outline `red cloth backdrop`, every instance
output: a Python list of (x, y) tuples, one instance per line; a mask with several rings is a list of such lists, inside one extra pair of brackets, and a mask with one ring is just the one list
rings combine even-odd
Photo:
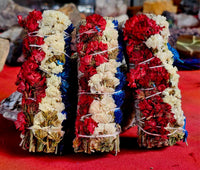
[[(5, 119), (0, 114), (0, 169), (4, 170), (25, 169), (31, 170), (36, 169), (90, 169), (96, 169), (94, 170), (102, 169), (144, 169), (165, 170), (163, 169), (174, 170), (174, 169), (181, 170), (193, 170), (200, 169), (200, 71), (180, 71), (180, 81), (179, 86), (182, 91), (182, 106), (186, 116), (187, 116), (187, 129), (189, 133), (188, 142), (188, 147), (185, 143), (179, 142), (176, 146), (157, 149), (142, 149), (137, 146), (137, 139), (136, 128), (132, 128), (123, 134), (121, 136), (121, 152), (116, 156), (104, 153), (102, 154), (93, 154), (91, 155), (70, 153), (60, 156), (30, 153), (21, 149), (19, 146), (20, 140), (20, 134), (15, 130), (14, 123)], [(19, 67), (11, 67), (5, 66), (2, 72), (0, 72), (0, 102), (3, 98), (7, 97), (16, 90), (15, 82), (17, 74), (19, 71)]]

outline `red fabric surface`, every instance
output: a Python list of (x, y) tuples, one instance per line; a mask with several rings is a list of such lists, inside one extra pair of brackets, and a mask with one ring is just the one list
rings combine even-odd
[[(179, 86), (182, 91), (182, 106), (186, 116), (187, 116), (187, 129), (189, 133), (188, 142), (188, 147), (185, 143), (181, 142), (174, 146), (158, 149), (140, 149), (137, 144), (137, 139), (136, 128), (129, 129), (128, 131), (121, 135), (121, 152), (116, 156), (107, 153), (87, 155), (80, 153), (79, 154), (71, 153), (61, 156), (57, 156), (45, 154), (34, 154), (23, 150), (19, 147), (20, 139), (20, 134), (15, 129), (13, 122), (6, 120), (0, 114), (0, 169), (4, 170), (17, 169), (27, 169), (31, 170), (36, 169), (93, 169), (97, 170), (100, 169), (147, 169), (162, 170), (166, 169), (175, 170), (173, 169), (182, 170), (191, 170), (200, 169), (200, 126), (199, 128), (200, 120), (200, 78), (199, 80), (200, 71), (180, 71), (180, 81)], [(5, 66), (2, 72), (0, 72), (0, 100), (8, 96), (17, 89), (14, 84), (19, 68)]]

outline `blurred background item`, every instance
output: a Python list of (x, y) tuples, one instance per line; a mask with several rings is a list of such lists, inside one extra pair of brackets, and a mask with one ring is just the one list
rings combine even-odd
[(10, 120), (15, 121), (17, 120), (17, 116), (18, 114), (21, 110), (22, 95), (23, 94), (17, 91), (13, 93), (12, 93), (9, 97), (5, 99), (0, 102), (0, 114), (4, 115), (2, 116)]
[(174, 20), (175, 18), (176, 23), (175, 23), (178, 28), (191, 27), (195, 27), (199, 25), (199, 21), (198, 18), (192, 15), (187, 14), (183, 13), (178, 14), (174, 15)]
[(81, 19), (80, 13), (78, 9), (74, 3), (68, 3), (70, 4), (65, 4), (58, 9), (58, 10), (62, 12), (66, 15), (69, 16), (69, 17), (72, 22), (74, 26), (77, 26)]
[(0, 72), (1, 72), (5, 63), (7, 56), (9, 52), (9, 41), (5, 39), (0, 38)]
[[(116, 17), (122, 21), (119, 22), (124, 23), (127, 18), (142, 12), (158, 14), (161, 14), (166, 17), (169, 24), (170, 32), (169, 43), (173, 48), (177, 48), (177, 41), (180, 36), (191, 36), (200, 37), (200, 0), (27, 0), (0, 0), (0, 40), (4, 46), (5, 49), (9, 49), (9, 53), (5, 52), (4, 55), (7, 54), (7, 57), (1, 58), (1, 64), (6, 59), (6, 65), (17, 66), (21, 65), (24, 61), (24, 57), (22, 53), (22, 41), (24, 34), (23, 29), (18, 26), (17, 19), (17, 15), (27, 16), (28, 12), (32, 11), (34, 9), (40, 10), (55, 9), (67, 14), (75, 27), (80, 23), (81, 19), (85, 19), (89, 15), (95, 13), (99, 14), (103, 16)], [(74, 31), (73, 35), (72, 42), (74, 48), (76, 45), (76, 38)], [(182, 58), (183, 53), (180, 53), (180, 58)], [(187, 58), (185, 55), (184, 59), (186, 63)], [(10, 43), (3, 43), (5, 41)]]
[(95, 9), (95, 0), (79, 0), (78, 5), (78, 10), (82, 13), (86, 15), (86, 16), (89, 15), (93, 14)]
[(180, 7), (183, 13), (191, 14), (193, 15), (197, 15), (200, 9), (200, 0), (182, 0), (180, 3)]
[(143, 12), (146, 13), (153, 13), (157, 15), (161, 15), (164, 11), (167, 11), (175, 13), (177, 12), (177, 6), (173, 5), (173, 1), (171, 0), (146, 0), (143, 5)]
[(0, 0), (0, 29), (1, 31), (6, 30), (11, 27), (18, 24), (17, 21), (17, 15), (22, 15), (23, 17), (27, 16), (27, 14), (32, 10), (29, 8), (27, 8), (19, 5), (14, 2), (15, 1), (9, 0)]
[(24, 58), (22, 52), (22, 46), (24, 34), (24, 29), (18, 26), (14, 26), (12, 27), (0, 34), (0, 38), (4, 38), (3, 39), (9, 40), (7, 45), (9, 49), (9, 53), (7, 54), (6, 63), (8, 65), (14, 66), (18, 66), (22, 64), (24, 62)]
[(183, 62), (182, 64), (178, 64), (179, 69), (190, 70), (200, 69), (200, 37), (199, 37), (192, 35), (182, 35), (180, 36), (179, 36), (177, 41), (176, 44), (176, 48), (179, 53), (180, 57), (180, 58)]
[(33, 9), (39, 10), (44, 11), (42, 10), (53, 9), (58, 9), (59, 7), (59, 3), (55, 3), (55, 1), (53, 0), (14, 0), (17, 4)]
[(96, 0), (96, 8), (95, 13), (96, 13), (103, 16), (113, 17), (122, 15), (127, 13), (127, 2), (123, 0)]

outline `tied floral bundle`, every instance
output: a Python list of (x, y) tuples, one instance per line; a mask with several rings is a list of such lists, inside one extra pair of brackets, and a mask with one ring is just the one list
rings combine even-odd
[(17, 129), (21, 130), (21, 139), (22, 137), (21, 145), (23, 149), (27, 149), (31, 152), (37, 152), (56, 153), (58, 150), (58, 143), (62, 140), (64, 133), (62, 129), (62, 122), (66, 119), (67, 109), (69, 103), (67, 99), (67, 90), (69, 85), (67, 81), (69, 73), (68, 66), (70, 51), (70, 42), (71, 38), (70, 35), (73, 30), (73, 26), (67, 16), (60, 12), (51, 10), (44, 11), (43, 14), (39, 11), (33, 10), (24, 20), (20, 15), (18, 18), (19, 23), (27, 32), (27, 34), (23, 41), (23, 52), (26, 59), (18, 75), (17, 82), (18, 88), (17, 90), (23, 94), (22, 99), (22, 112), (18, 113), (18, 118), (15, 124)]
[(136, 90), (136, 98), (135, 102), (136, 114), (136, 124), (138, 127), (138, 136), (139, 134), (138, 142), (140, 146), (149, 148), (166, 146), (175, 144), (178, 141), (186, 138), (187, 132), (185, 129), (185, 117), (181, 108), (181, 94), (178, 85), (179, 76), (177, 73), (177, 68), (173, 66), (173, 55), (167, 46), (169, 34), (168, 23), (165, 17), (159, 15), (157, 16), (150, 14), (141, 14), (131, 18), (125, 23), (124, 32), (124, 40), (127, 42), (126, 49), (129, 61), (129, 73), (127, 74), (128, 86)]
[(125, 78), (120, 68), (123, 57), (121, 42), (118, 41), (119, 37), (118, 32), (118, 22), (109, 18), (105, 19), (99, 15), (95, 14), (86, 18), (86, 22), (82, 23), (79, 28), (77, 48), (79, 59), (78, 73), (79, 85), (79, 97), (77, 111), (77, 116), (75, 125), (76, 131), (76, 137), (73, 142), (73, 145), (75, 152), (82, 152), (89, 153), (97, 151), (104, 152), (108, 152), (113, 151), (117, 153), (119, 150), (119, 143), (120, 123), (122, 118), (122, 114), (120, 107), (122, 104), (125, 96), (122, 88), (125, 82)]

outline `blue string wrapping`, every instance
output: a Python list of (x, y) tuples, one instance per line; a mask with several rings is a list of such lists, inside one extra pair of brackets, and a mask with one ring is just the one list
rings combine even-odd
[(180, 56), (177, 50), (172, 47), (171, 46), (169, 43), (167, 43), (168, 49), (172, 52), (174, 60), (174, 62), (180, 63), (184, 63), (180, 58)]
[[(115, 77), (119, 79), (120, 83), (115, 89), (115, 93), (112, 96), (115, 101), (116, 106), (117, 104), (117, 109), (115, 109), (114, 113), (115, 117), (115, 121), (118, 125), (119, 124), (121, 123), (123, 114), (120, 108), (124, 101), (125, 96), (125, 92), (122, 90), (124, 86), (126, 81), (126, 77), (125, 76), (122, 72), (121, 68), (119, 66), (117, 69), (117, 74), (116, 72)], [(113, 23), (115, 28), (118, 32), (118, 46), (119, 44), (118, 51), (118, 55), (116, 61), (118, 62), (122, 62), (123, 58), (123, 50), (122, 46), (123, 38), (122, 30), (121, 32), (118, 28), (118, 22), (117, 20), (113, 20), (112, 23)]]
[[(65, 54), (66, 52), (65, 59), (65, 63), (61, 63), (58, 59), (57, 64), (62, 65), (63, 65), (63, 72), (56, 75), (60, 77), (61, 77), (61, 84), (60, 89), (61, 93), (62, 101), (64, 104), (65, 108), (62, 112), (62, 114), (65, 114), (67, 119), (67, 117), (69, 108), (71, 105), (71, 100), (69, 100), (68, 90), (70, 86), (69, 82), (70, 78), (70, 66), (69, 62), (70, 62), (71, 50), (70, 46), (71, 42), (71, 33), (73, 32), (74, 28), (72, 24), (65, 30), (65, 32), (66, 36), (64, 37), (65, 43)], [(62, 153), (64, 149), (64, 141), (60, 143), (59, 144), (58, 153)], [(62, 123), (63, 129), (61, 130), (66, 131), (66, 121), (65, 119)]]
[(116, 104), (118, 108), (121, 107), (122, 103), (123, 104), (125, 96), (125, 92), (121, 90), (119, 91), (114, 93), (112, 96), (115, 101), (115, 105)]
[(124, 72), (123, 74), (120, 68), (117, 68), (117, 74), (116, 72), (115, 77), (119, 79), (120, 80), (120, 84), (116, 87), (115, 91), (117, 91), (121, 90), (124, 86), (126, 82), (126, 78), (124, 74)]
[(71, 56), (71, 48), (70, 50), (71, 38), (72, 40), (71, 36), (70, 36), (73, 31), (74, 28), (72, 24), (65, 30), (65, 32), (67, 36), (65, 38), (65, 52), (68, 56), (65, 56), (65, 60), (63, 72), (58, 75), (61, 77), (61, 86), (60, 88), (62, 96), (62, 102), (63, 102), (65, 106), (65, 110), (62, 113), (67, 115), (67, 109), (70, 105), (68, 93), (69, 83), (68, 84), (69, 78), (70, 67), (69, 62), (70, 58), (68, 57)]
[(122, 46), (123, 40), (123, 34), (122, 30), (119, 30), (118, 27), (118, 21), (117, 20), (113, 20), (112, 23), (113, 23), (115, 28), (118, 32), (118, 36), (119, 34), (118, 39), (118, 45), (119, 47), (118, 48), (119, 52), (118, 53), (117, 60), (115, 61), (120, 62), (122, 62), (123, 58), (123, 50)]
[(115, 118), (115, 122), (118, 124), (120, 124), (122, 120), (123, 113), (122, 113), (121, 109), (116, 109), (114, 112)]
[(183, 131), (185, 134), (183, 140), (183, 142), (187, 142), (188, 132), (186, 129), (186, 117), (184, 120), (184, 126), (183, 127), (184, 131)]

